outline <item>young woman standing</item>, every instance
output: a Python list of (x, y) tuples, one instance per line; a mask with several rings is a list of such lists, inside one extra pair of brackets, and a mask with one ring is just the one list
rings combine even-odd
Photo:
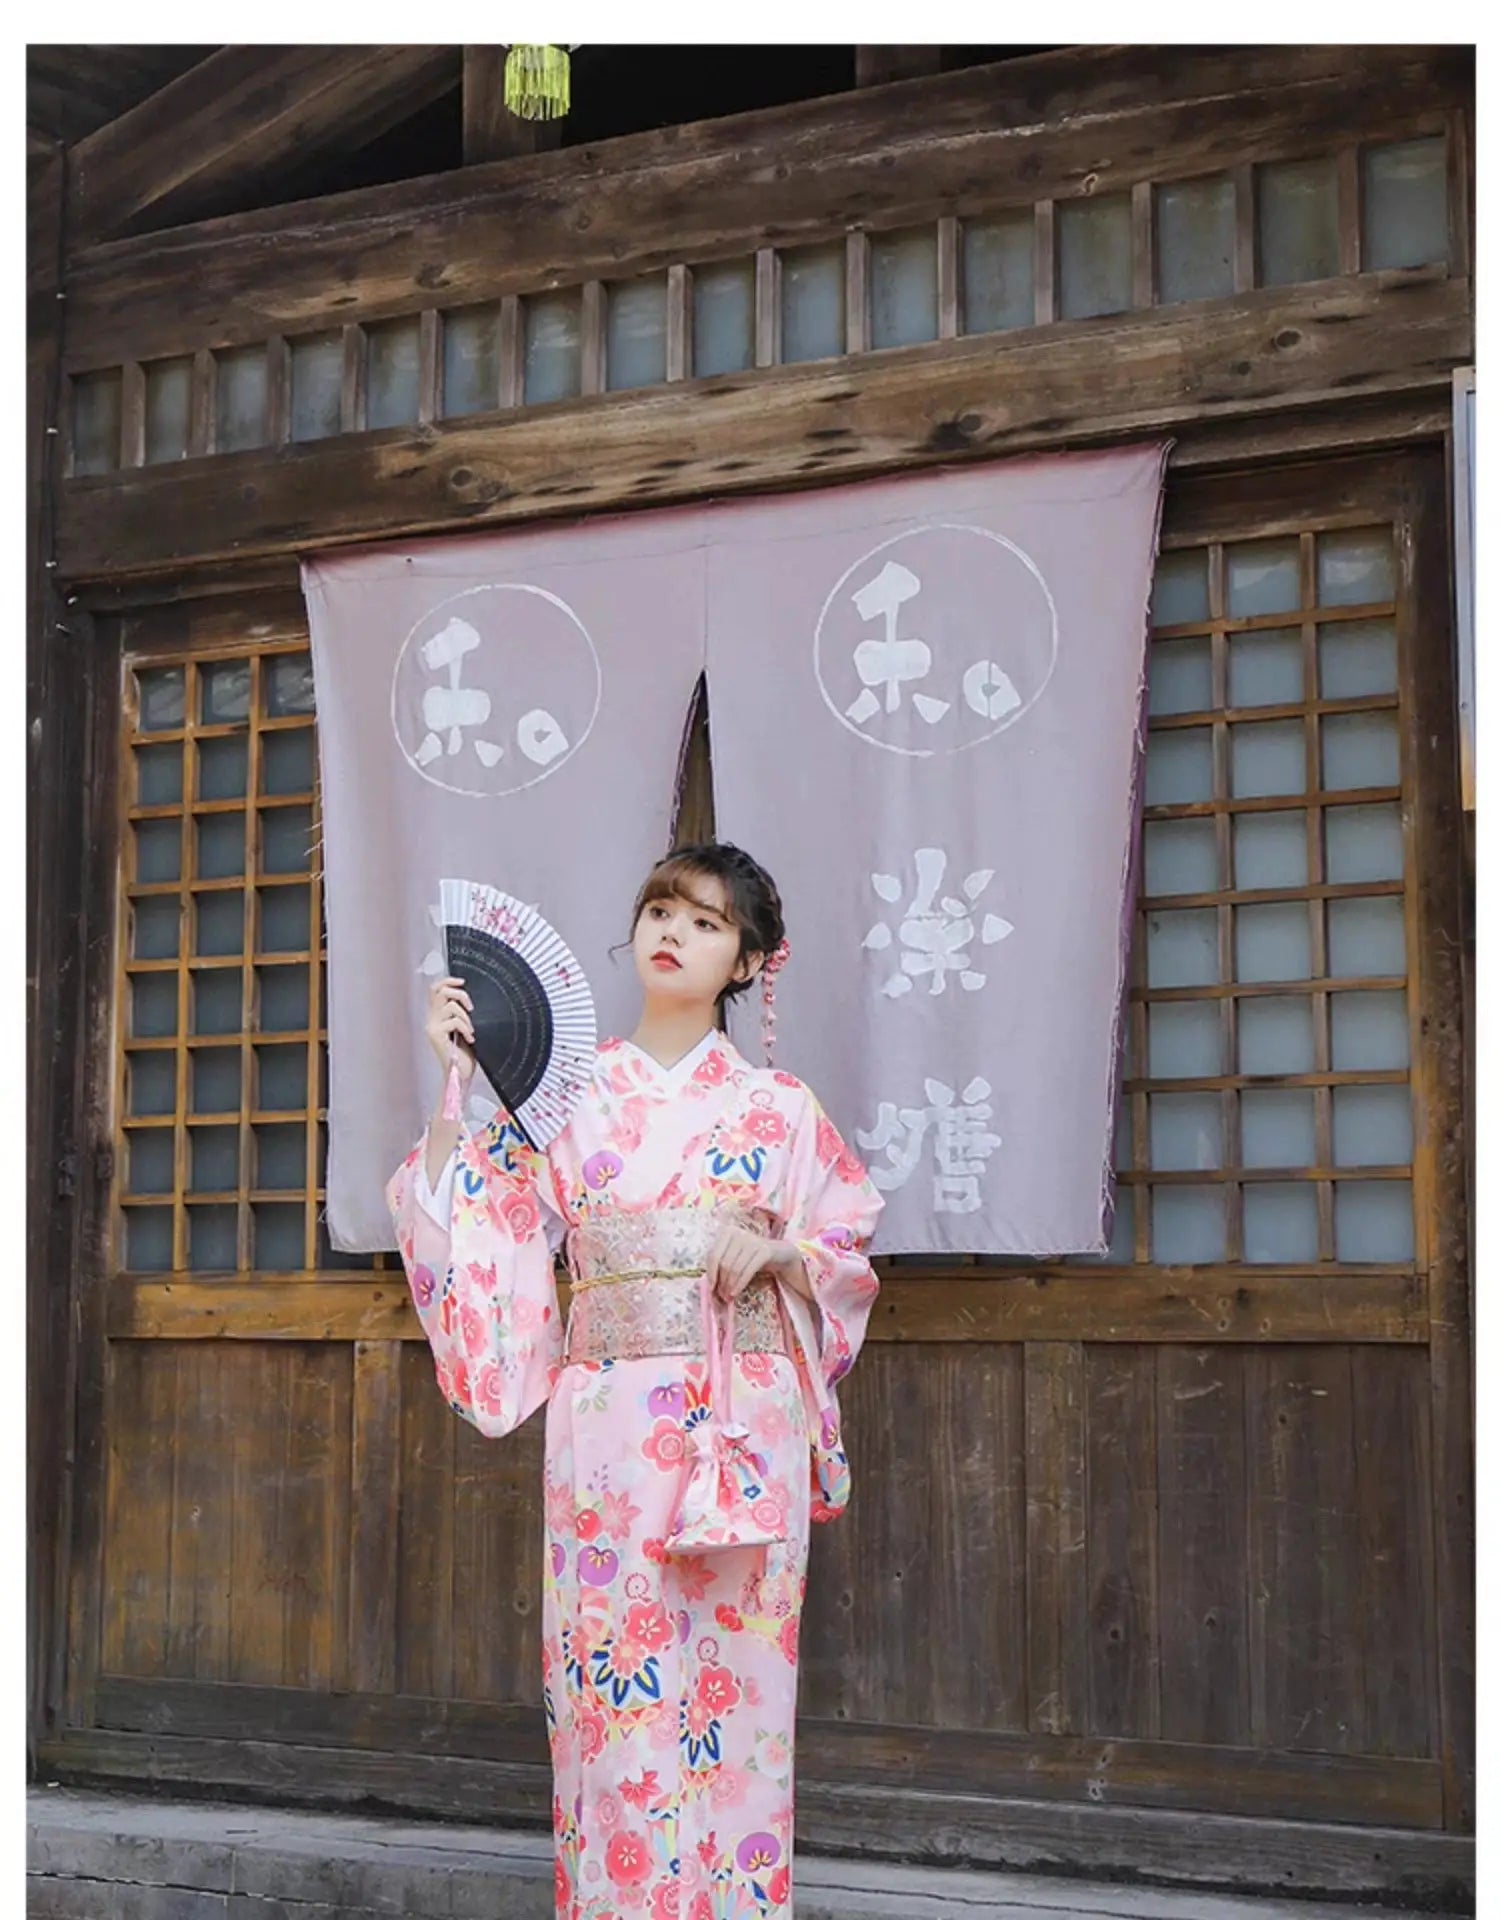
[[(792, 1913), (793, 1751), (799, 1628), (811, 1520), (833, 1518), (849, 1497), (834, 1388), (858, 1354), (878, 1285), (865, 1252), (884, 1202), (809, 1090), (795, 1075), (750, 1064), (716, 1026), (718, 1011), (762, 974), (765, 988), (788, 953), (775, 883), (739, 848), (714, 842), (679, 850), (652, 869), (636, 900), (631, 944), (645, 1002), (633, 1037), (604, 1039), (586, 1096), (544, 1154), (527, 1147), (503, 1109), (477, 1134), (438, 1113), (391, 1183), (388, 1194), (413, 1295), (448, 1403), (487, 1436), (505, 1435), (546, 1401), (543, 1677), (554, 1783), (558, 1920), (789, 1920)], [(740, 1517), (764, 1543), (691, 1551), (690, 1485), (713, 1418), (710, 1303), (724, 1316), (728, 1374), (717, 1388), (747, 1432), (751, 1500)], [(446, 1074), (456, 1046), (462, 1082), (473, 1074), (469, 996), (450, 978), (431, 988), (428, 1032)], [(560, 1317), (553, 1262), (562, 1247), (574, 1290), (566, 1332)]]

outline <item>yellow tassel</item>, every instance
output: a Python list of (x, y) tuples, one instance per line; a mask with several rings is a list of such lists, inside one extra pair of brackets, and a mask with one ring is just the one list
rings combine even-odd
[(504, 86), (505, 105), (511, 113), (522, 119), (539, 120), (561, 118), (568, 112), (570, 104), (570, 58), (562, 47), (554, 45), (515, 45), (510, 48), (505, 67)]

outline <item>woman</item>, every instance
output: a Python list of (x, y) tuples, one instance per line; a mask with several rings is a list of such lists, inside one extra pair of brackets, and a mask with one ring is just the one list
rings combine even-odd
[[(768, 874), (738, 847), (712, 843), (681, 849), (655, 866), (636, 900), (631, 943), (645, 1003), (633, 1038), (604, 1040), (584, 1099), (545, 1154), (529, 1149), (503, 1110), (477, 1135), (437, 1113), (390, 1185), (389, 1198), (413, 1295), (448, 1402), (486, 1435), (507, 1434), (546, 1399), (543, 1683), (555, 1784), (556, 1898), (559, 1920), (735, 1920), (792, 1915), (793, 1743), (799, 1625), (811, 1520), (833, 1518), (849, 1495), (833, 1387), (858, 1354), (877, 1287), (865, 1250), (884, 1202), (807, 1087), (793, 1075), (750, 1065), (715, 1024), (719, 1010), (763, 972), (769, 1055), (770, 981), (787, 954), (779, 896)], [(678, 1538), (708, 1436), (730, 1416), (748, 1430), (753, 1521), (766, 1543), (689, 1551)], [(471, 1004), (459, 981), (433, 986), (427, 1031), (446, 1073), (452, 1060), (463, 1084), (473, 1075)], [(709, 1357), (714, 1313), (732, 1317), (725, 1407), (713, 1406)], [(566, 1339), (560, 1321), (552, 1258), (563, 1245), (574, 1286)]]

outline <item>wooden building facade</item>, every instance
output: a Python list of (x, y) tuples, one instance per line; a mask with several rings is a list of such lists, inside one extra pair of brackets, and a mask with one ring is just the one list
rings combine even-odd
[[(816, 1541), (804, 1641), (798, 1832), (812, 1848), (1453, 1901), (1473, 1874), (1474, 1638), (1465, 835), (1456, 750), (1450, 478), (1452, 375), (1473, 361), (1473, 53), (1464, 47), (1084, 48), (948, 64), (932, 49), (850, 49), (844, 90), (530, 151), (493, 109), (496, 49), (416, 48), (324, 49), (197, 49), (101, 125), (30, 142), (29, 1193), (31, 1755), (49, 1778), (129, 1780), (518, 1822), (545, 1822), (550, 1798), (539, 1674), (540, 1422), (495, 1445), (445, 1409), (396, 1259), (335, 1255), (319, 1222), (326, 1070), (314, 702), (296, 556), (333, 547), (1172, 434), (1155, 610), (1144, 856), (1119, 1144), (1120, 1225), (1104, 1261), (889, 1263), (869, 1347), (846, 1387), (856, 1506)], [(267, 205), (303, 162), (455, 102), (464, 88), (463, 152), (440, 171)], [(710, 715), (689, 766), (683, 835), (712, 829)]]

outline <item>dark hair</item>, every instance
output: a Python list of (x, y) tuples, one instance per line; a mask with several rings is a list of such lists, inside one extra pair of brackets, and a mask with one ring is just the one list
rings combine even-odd
[[(631, 945), (641, 913), (651, 901), (676, 896), (704, 906), (691, 890), (693, 881), (713, 877), (724, 886), (726, 915), (740, 933), (739, 960), (755, 952), (770, 956), (785, 935), (781, 897), (769, 873), (745, 851), (726, 842), (706, 842), (677, 847), (655, 864), (638, 892), (632, 912), (631, 939), (618, 945)], [(717, 1008), (744, 993), (753, 981), (729, 982), (718, 997)]]

